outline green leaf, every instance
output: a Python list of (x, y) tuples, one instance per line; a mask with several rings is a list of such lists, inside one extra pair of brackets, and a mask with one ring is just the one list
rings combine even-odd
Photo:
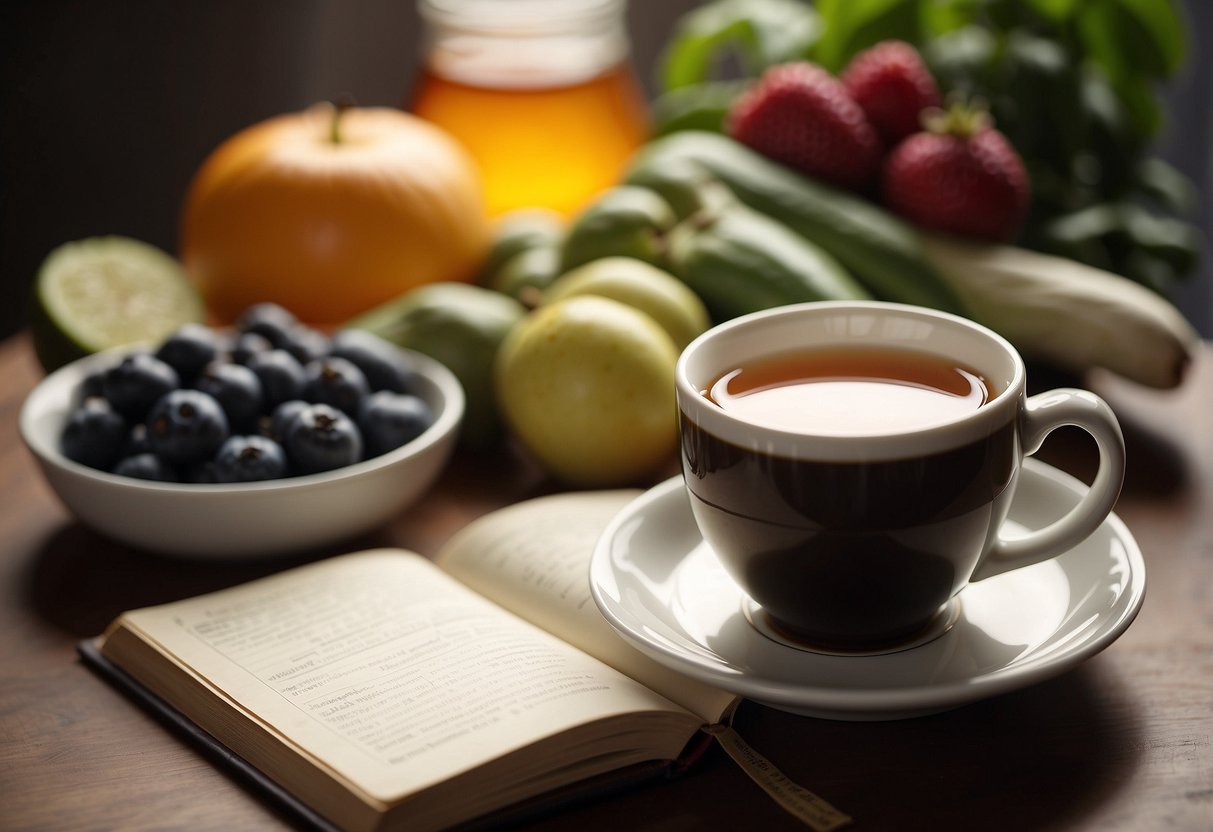
[(1082, 4), (1081, 0), (1026, 0), (1026, 4), (1043, 17), (1055, 24), (1060, 25), (1064, 24), (1071, 19)]
[(919, 44), (923, 38), (923, 27), (918, 0), (818, 0), (817, 7), (825, 30), (813, 49), (813, 58), (830, 72), (839, 72), (855, 53), (882, 40), (897, 39)]
[(1114, 80), (1114, 86), (1118, 95), (1125, 105), (1131, 120), (1140, 135), (1151, 136), (1158, 132), (1162, 125), (1163, 119), (1162, 109), (1149, 80), (1140, 76)]
[(681, 130), (704, 130), (723, 133), (727, 113), (736, 99), (752, 82), (748, 80), (705, 81), (705, 82), (680, 87), (661, 94), (655, 100), (652, 107), (653, 129), (655, 135), (663, 135)]
[(1079, 32), (1089, 56), (1102, 65), (1114, 81), (1136, 76), (1168, 77), (1176, 72), (1185, 59), (1186, 48), (1184, 25), (1172, 0), (1103, 0), (1085, 4), (1078, 17)]
[[(929, 36), (942, 35), (976, 24), (985, 0), (932, 0), (921, 5), (920, 10), (923, 30)], [(928, 36), (921, 45), (929, 46), (932, 41)]]
[(806, 3), (795, 0), (742, 0), (742, 5), (748, 10), (758, 56), (764, 67), (805, 57), (822, 33), (822, 23), (814, 8)]
[(994, 77), (999, 50), (995, 37), (984, 26), (968, 25), (931, 39), (922, 51), (923, 57), (942, 90), (969, 98), (979, 95), (988, 99), (993, 97)]
[(660, 90), (669, 91), (713, 79), (727, 56), (739, 58), (742, 73), (754, 77), (771, 65), (803, 57), (820, 34), (820, 21), (813, 7), (797, 0), (716, 0), (687, 13), (680, 18), (663, 56), (659, 80)]
[(1197, 188), (1191, 179), (1167, 162), (1158, 158), (1148, 158), (1141, 161), (1135, 172), (1138, 185), (1144, 193), (1158, 200), (1172, 211), (1183, 214), (1191, 214), (1195, 212), (1199, 200)]

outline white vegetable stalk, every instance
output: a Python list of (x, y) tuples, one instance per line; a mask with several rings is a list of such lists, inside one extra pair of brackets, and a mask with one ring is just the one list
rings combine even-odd
[(1199, 341), (1199, 335), (1173, 304), (1147, 288), (1124, 277), (1063, 258), (1003, 245), (974, 244), (936, 235), (921, 235), (928, 258), (965, 304), (973, 318), (1007, 337), (1025, 357), (1077, 372), (1099, 366), (1138, 383), (1157, 388), (1178, 387)]

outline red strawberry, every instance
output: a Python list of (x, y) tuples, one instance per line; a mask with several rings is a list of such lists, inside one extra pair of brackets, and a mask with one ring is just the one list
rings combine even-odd
[(888, 147), (893, 147), (903, 138), (920, 130), (920, 114), (926, 108), (939, 106), (941, 99), (937, 84), (914, 47), (903, 41), (889, 39), (857, 54), (840, 77), (841, 81), (864, 112)]
[(1012, 240), (1022, 225), (1029, 205), (1029, 182), (1022, 161), (1007, 139), (991, 126), (985, 114), (956, 105), (946, 113), (939, 111), (927, 119), (930, 129), (907, 137), (885, 158), (882, 186), (884, 204), (896, 213), (925, 228), (994, 241)]
[(729, 135), (762, 154), (810, 176), (847, 188), (861, 190), (873, 183), (879, 171), (881, 149), (878, 137), (863, 112), (839, 81), (819, 66), (805, 61), (773, 66), (736, 102), (730, 111), (727, 124)]

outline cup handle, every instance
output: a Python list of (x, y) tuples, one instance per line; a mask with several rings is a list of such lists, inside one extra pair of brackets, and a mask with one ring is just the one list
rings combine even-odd
[(1125, 470), (1125, 453), (1123, 437), (1118, 421), (1107, 403), (1090, 391), (1062, 388), (1028, 397), (1022, 418), (1024, 454), (1029, 455), (1037, 451), (1048, 434), (1060, 426), (1079, 426), (1095, 439), (1099, 452), (1099, 467), (1088, 492), (1066, 515), (1049, 525), (1024, 536), (1010, 539), (998, 536), (991, 550), (977, 567), (971, 580), (977, 581), (1049, 559), (1078, 544), (1096, 530), (1111, 512), (1119, 495)]

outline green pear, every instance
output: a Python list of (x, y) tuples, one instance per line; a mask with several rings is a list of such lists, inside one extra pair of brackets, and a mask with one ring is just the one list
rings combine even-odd
[(677, 445), (677, 420), (674, 393), (674, 367), (679, 353), (665, 330), (645, 313), (614, 300), (592, 295), (578, 295), (537, 309), (510, 332), (498, 352), (495, 374), (499, 412), (520, 442), (549, 474), (570, 485), (584, 487), (610, 487), (641, 482), (671, 460)]
[(648, 314), (666, 330), (679, 351), (711, 325), (707, 309), (695, 293), (674, 276), (648, 263), (625, 257), (610, 257), (593, 261), (566, 273), (555, 280), (542, 295), (542, 303), (548, 304), (577, 295), (597, 295), (619, 301)]

